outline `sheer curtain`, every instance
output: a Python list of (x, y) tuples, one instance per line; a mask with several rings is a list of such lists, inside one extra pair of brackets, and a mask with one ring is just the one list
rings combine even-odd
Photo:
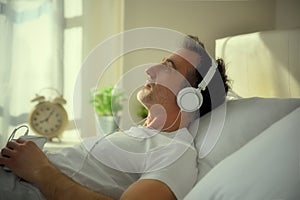
[(61, 5), (62, 1), (40, 0), (24, 1), (26, 0), (10, 0), (8, 1), (0, 0), (0, 87), (1, 91), (0, 100), (0, 147), (3, 147), (12, 129), (18, 125), (27, 123), (28, 114), (35, 105), (29, 101), (44, 88), (53, 87), (63, 94), (63, 90), (62, 43), (62, 16)]

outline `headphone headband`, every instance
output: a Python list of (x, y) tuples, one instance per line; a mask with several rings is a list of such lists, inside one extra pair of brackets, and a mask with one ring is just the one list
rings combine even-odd
[(212, 61), (212, 65), (209, 69), (207, 73), (201, 82), (202, 83), (199, 83), (198, 87), (201, 91), (205, 90), (207, 86), (213, 77), (217, 68), (217, 66), (215, 62), (211, 59)]

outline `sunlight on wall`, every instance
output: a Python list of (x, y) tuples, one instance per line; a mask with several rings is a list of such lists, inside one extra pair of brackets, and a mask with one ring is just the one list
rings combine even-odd
[(267, 97), (280, 97), (284, 98), (293, 97), (300, 97), (300, 71), (299, 66), (300, 60), (299, 56), (300, 45), (299, 41), (300, 37), (300, 29), (294, 29), (290, 30), (257, 32), (255, 33), (247, 34), (224, 38), (216, 41), (216, 56), (224, 59), (227, 66), (228, 75), (230, 80), (232, 80), (232, 89), (238, 94), (243, 97), (250, 97), (254, 96)]
[(64, 17), (66, 18), (70, 18), (78, 16), (82, 16), (83, 12), (83, 9), (82, 0), (64, 0)]
[(77, 78), (78, 74), (80, 70), (82, 59), (82, 27), (74, 27), (76, 28), (66, 29), (64, 32), (64, 87), (64, 95), (68, 102), (66, 106), (66, 108), (69, 114), (70, 119), (74, 119), (73, 112), (73, 95), (75, 82)]

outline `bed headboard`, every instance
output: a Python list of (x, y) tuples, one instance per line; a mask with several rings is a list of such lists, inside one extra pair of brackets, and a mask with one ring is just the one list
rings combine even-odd
[(232, 82), (232, 90), (243, 97), (251, 97), (255, 96), (262, 97), (280, 97), (284, 98), (295, 97), (300, 97), (300, 28), (296, 29), (290, 30), (279, 30), (260, 32), (229, 37), (216, 40), (216, 58), (223, 58), (227, 66), (227, 70), (229, 78)]

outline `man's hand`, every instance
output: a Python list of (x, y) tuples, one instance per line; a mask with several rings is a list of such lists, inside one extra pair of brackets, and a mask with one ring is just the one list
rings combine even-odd
[(34, 142), (21, 139), (17, 139), (19, 140), (13, 141), (13, 140), (8, 142), (6, 147), (2, 149), (0, 159), (0, 165), (4, 165), (10, 169), (18, 176), (34, 184), (38, 182), (40, 178), (42, 170), (47, 166), (51, 165), (48, 159), (45, 155)]

